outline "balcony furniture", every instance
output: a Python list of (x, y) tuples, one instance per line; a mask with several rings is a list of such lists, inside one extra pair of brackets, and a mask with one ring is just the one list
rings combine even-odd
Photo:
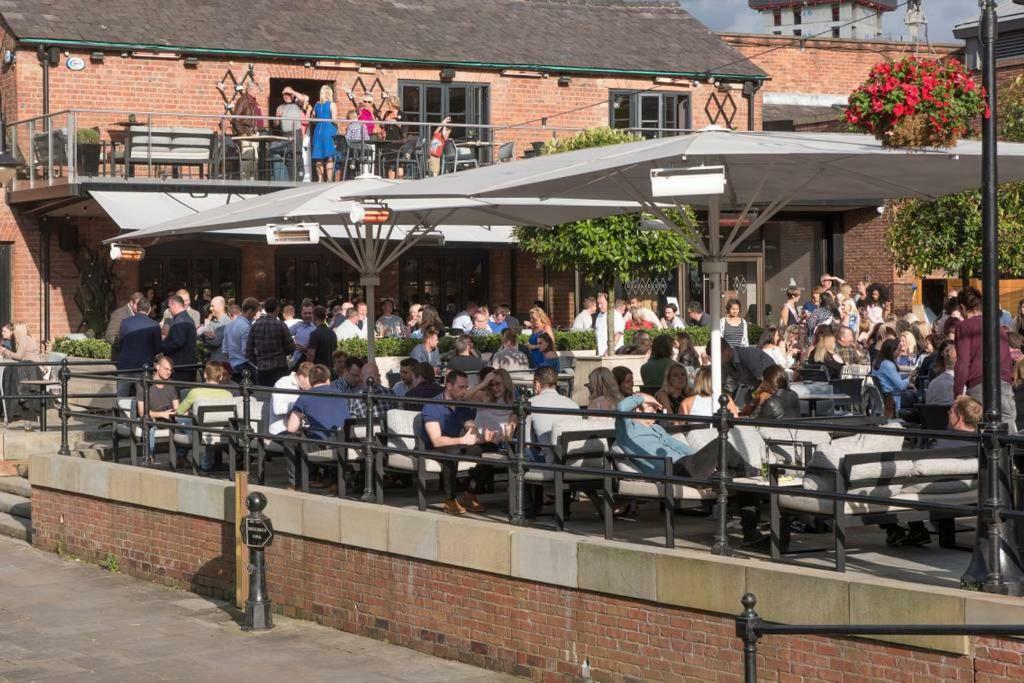
[[(271, 147), (278, 143), (294, 143), (295, 137), (265, 133), (259, 133), (254, 135), (234, 136), (232, 141), (239, 146), (243, 161), (252, 160), (244, 154), (247, 151), (241, 143), (249, 143), (256, 146), (258, 150), (256, 154), (258, 162), (255, 169), (254, 180), (274, 180), (272, 173)], [(280, 161), (284, 161), (283, 157)]]
[(33, 171), (40, 173), (44, 178), (50, 165), (49, 163), (51, 144), (48, 139), (52, 138), (52, 169), (53, 177), (59, 177), (63, 175), (63, 169), (67, 164), (67, 129), (52, 129), (48, 132), (36, 133), (32, 141), (35, 163)]
[(127, 130), (124, 149), (114, 154), (114, 162), (119, 163), (125, 168), (127, 177), (133, 177), (136, 167), (152, 165), (162, 167), (169, 166), (176, 177), (181, 168), (196, 167), (201, 178), (204, 174), (204, 166), (209, 165), (213, 157), (214, 140), (219, 136), (217, 131), (205, 128), (169, 127), (150, 127), (134, 125)]
[(470, 168), (477, 168), (479, 163), (472, 149), (473, 148), (458, 145), (452, 140), (448, 139), (445, 143), (442, 156), (441, 173), (451, 173)]
[(497, 161), (499, 164), (514, 160), (515, 150), (515, 141), (510, 141), (501, 144), (498, 151)]

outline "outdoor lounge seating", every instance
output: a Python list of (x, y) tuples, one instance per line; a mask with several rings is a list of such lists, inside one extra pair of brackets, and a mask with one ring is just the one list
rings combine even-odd
[(52, 160), (52, 171), (54, 178), (63, 175), (63, 167), (67, 165), (67, 129), (53, 129), (48, 132), (36, 133), (32, 141), (35, 164), (34, 171), (45, 176)]
[[(112, 456), (115, 463), (120, 461), (120, 445), (123, 440), (128, 439), (130, 450), (130, 460), (132, 465), (138, 465), (139, 453), (144, 436), (141, 424), (129, 424), (118, 420), (111, 423)], [(136, 398), (118, 398), (113, 413), (115, 417), (126, 419), (138, 419)], [(155, 432), (156, 444), (163, 442), (169, 443), (170, 430), (165, 426), (159, 426)]]
[(204, 175), (203, 167), (208, 165), (213, 157), (213, 141), (217, 134), (213, 129), (184, 127), (157, 127), (149, 128), (143, 126), (130, 128), (124, 149), (117, 152), (113, 160), (125, 166), (128, 175), (132, 175), (134, 167), (152, 164), (159, 166), (171, 166), (176, 174), (181, 167), (197, 167), (200, 178)]

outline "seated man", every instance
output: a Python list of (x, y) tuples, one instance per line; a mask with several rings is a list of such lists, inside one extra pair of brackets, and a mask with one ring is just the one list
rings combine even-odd
[[(327, 440), (349, 419), (349, 407), (347, 398), (339, 396), (330, 384), (330, 371), (322, 365), (314, 365), (309, 372), (310, 391), (299, 397), (288, 416), (287, 429), (288, 434), (297, 435), (303, 433), (310, 439)], [(298, 446), (294, 444), (288, 444), (285, 449), (288, 463), (288, 490), (295, 490)], [(337, 492), (337, 483), (333, 483), (328, 492), (331, 496)]]
[[(551, 366), (545, 366), (536, 369), (533, 374), (533, 387), (534, 395), (528, 400), (532, 409), (551, 408), (565, 410), (579, 410), (579, 405), (569, 397), (559, 394), (557, 390), (558, 374)], [(555, 423), (566, 418), (562, 415), (531, 411), (527, 418), (527, 440), (535, 443), (552, 444), (551, 435)], [(526, 485), (524, 489), (524, 510), (528, 518), (535, 518), (540, 511), (544, 500), (542, 485)], [(546, 457), (542, 450), (535, 447), (529, 447), (526, 455), (528, 459), (537, 462), (553, 461), (554, 457)], [(570, 492), (566, 491), (567, 499)]]
[(414, 385), (414, 380), (415, 374), (414, 369), (417, 364), (416, 360), (412, 358), (404, 358), (400, 363), (399, 370), (400, 380), (391, 387), (393, 394), (398, 397), (403, 397)]
[(459, 335), (455, 342), (455, 354), (449, 358), (447, 366), (449, 370), (459, 370), (466, 373), (478, 373), (482, 368), (484, 364), (479, 355), (475, 353), (470, 335)]
[(339, 376), (333, 381), (332, 386), (336, 391), (343, 393), (358, 393), (361, 380), (361, 373), (364, 362), (360, 357), (346, 357)]
[(956, 363), (956, 346), (948, 343), (943, 350), (941, 362), (943, 371), (929, 381), (925, 390), (925, 404), (951, 405), (954, 401), (954, 370)]
[[(152, 380), (148, 387), (148, 417), (152, 420), (160, 422), (173, 422), (179, 402), (179, 396), (177, 387), (163, 383), (171, 380), (174, 370), (173, 360), (167, 355), (157, 355)], [(156, 438), (157, 426), (149, 426), (147, 438), (149, 446), (149, 461), (142, 464), (152, 464)], [(137, 415), (141, 416), (145, 414), (144, 392), (141, 383), (136, 390)]]
[(507, 371), (525, 370), (529, 369), (529, 358), (518, 348), (518, 336), (515, 330), (507, 329), (502, 332), (502, 345), (500, 349), (493, 354), (490, 360), (490, 365), (495, 368), (503, 369)]
[[(176, 422), (184, 424), (192, 424), (194, 420), (188, 415), (197, 398), (233, 399), (233, 395), (229, 389), (225, 388), (222, 382), (226, 373), (222, 364), (214, 361), (208, 361), (204, 368), (205, 384), (212, 386), (197, 387), (190, 389), (183, 400), (179, 403), (176, 409)], [(206, 446), (197, 468), (204, 472), (210, 472), (213, 466), (211, 455), (212, 446)], [(178, 447), (179, 457), (184, 455), (188, 448)], [(193, 452), (192, 457), (197, 457)]]
[(423, 337), (421, 343), (415, 346), (409, 355), (419, 362), (428, 364), (436, 371), (440, 369), (441, 361), (438, 349), (438, 331), (432, 328), (424, 331)]
[(474, 336), (488, 336), (494, 333), (491, 328), (489, 316), (486, 309), (480, 308), (473, 316), (473, 325), (468, 334)]
[(359, 313), (357, 308), (353, 307), (347, 310), (345, 314), (345, 320), (339, 325), (335, 331), (336, 336), (339, 341), (356, 338), (366, 338), (366, 331), (360, 328), (359, 323)]
[[(356, 390), (361, 392), (367, 390), (374, 396), (373, 405), (373, 417), (375, 426), (386, 425), (387, 413), (394, 405), (395, 393), (389, 388), (383, 385), (380, 380), (379, 368), (375, 362), (367, 362), (362, 366), (360, 383)], [(367, 414), (367, 403), (361, 399), (350, 399), (351, 419), (365, 421)]]
[[(422, 410), (422, 440), (427, 449), (450, 453), (481, 455), (480, 445), (494, 440), (496, 436), (488, 431), (479, 433), (473, 421), (474, 409), (440, 404), (425, 404)], [(444, 512), (455, 515), (464, 514), (467, 510), (478, 513), (485, 512), (486, 508), (478, 501), (477, 496), (486, 467), (476, 466), (469, 471), (470, 483), (460, 502), (456, 496), (458, 462), (454, 460), (441, 460), (441, 482), (445, 497)], [(468, 377), (464, 372), (453, 370), (447, 374), (441, 398), (447, 401), (462, 401), (469, 387)]]
[[(445, 390), (437, 382), (434, 368), (429, 363), (417, 363), (413, 370), (414, 374), (413, 386), (405, 393), (405, 398), (414, 398), (429, 399), (436, 398)], [(419, 403), (405, 404), (405, 409), (414, 410), (419, 410), (423, 404)]]
[[(299, 396), (295, 394), (271, 393), (270, 422), (268, 428), (269, 434), (279, 434), (287, 431), (287, 421), (294, 405)], [(310, 362), (303, 362), (291, 373), (282, 378), (275, 383), (274, 388), (295, 391), (307, 391), (311, 388), (309, 382), (309, 372), (315, 365)]]

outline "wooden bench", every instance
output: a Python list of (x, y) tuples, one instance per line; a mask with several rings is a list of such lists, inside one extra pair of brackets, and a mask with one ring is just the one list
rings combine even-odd
[(116, 153), (115, 162), (124, 165), (129, 175), (133, 175), (134, 167), (142, 165), (171, 166), (175, 173), (182, 167), (196, 167), (201, 178), (204, 173), (204, 166), (209, 165), (213, 157), (214, 140), (217, 134), (215, 130), (203, 128), (179, 127), (150, 127), (131, 127), (128, 133), (124, 149)]

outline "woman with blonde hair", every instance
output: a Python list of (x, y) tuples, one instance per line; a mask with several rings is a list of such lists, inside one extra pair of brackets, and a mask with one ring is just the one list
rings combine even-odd
[(897, 366), (902, 367), (915, 366), (918, 354), (917, 347), (917, 340), (911, 331), (905, 330), (899, 334), (899, 341), (897, 357)]
[(333, 91), (329, 85), (323, 85), (320, 90), (319, 100), (313, 108), (314, 127), (312, 138), (311, 158), (316, 166), (318, 180), (333, 182), (335, 173), (335, 162), (337, 154), (334, 139), (338, 132), (337, 126), (334, 122), (337, 118), (337, 110), (334, 101)]
[(655, 399), (670, 413), (680, 413), (681, 404), (689, 392), (689, 380), (686, 368), (681, 364), (673, 362), (666, 369), (661, 387), (655, 395)]
[(408, 316), (406, 324), (406, 329), (409, 337), (414, 337), (421, 336), (421, 304), (412, 304), (408, 310)]
[[(710, 366), (703, 366), (698, 370), (693, 387), (693, 393), (682, 401), (679, 412), (685, 415), (690, 415), (710, 417), (716, 413), (718, 408), (712, 398), (713, 394), (712, 383), (712, 371)], [(739, 411), (730, 396), (727, 405), (727, 410), (735, 417), (739, 417)]]
[(830, 379), (839, 379), (842, 375), (843, 362), (836, 352), (836, 337), (830, 328), (821, 325), (816, 332), (814, 346), (807, 361), (824, 366)]
[(10, 350), (4, 347), (0, 346), (0, 357), (12, 360), (36, 362), (41, 361), (41, 350), (39, 342), (33, 338), (30, 334), (26, 323), (16, 323), (13, 328), (14, 351)]
[(542, 334), (547, 334), (553, 341), (555, 337), (554, 329), (549, 317), (542, 308), (536, 306), (529, 309), (528, 313), (530, 318), (531, 334), (528, 342), (526, 346), (529, 351), (532, 367), (539, 367), (546, 364), (545, 351), (540, 348), (539, 339)]
[(478, 383), (470, 389), (464, 398), (466, 402), (492, 403), (494, 408), (477, 408), (474, 423), (481, 434), (494, 432), (497, 445), (508, 441), (517, 421), (512, 409), (514, 394), (513, 382), (509, 373), (503, 369), (483, 368)]
[(614, 410), (623, 397), (619, 389), (619, 384), (610, 368), (600, 367), (594, 369), (588, 376), (587, 386), (589, 393), (587, 410)]

